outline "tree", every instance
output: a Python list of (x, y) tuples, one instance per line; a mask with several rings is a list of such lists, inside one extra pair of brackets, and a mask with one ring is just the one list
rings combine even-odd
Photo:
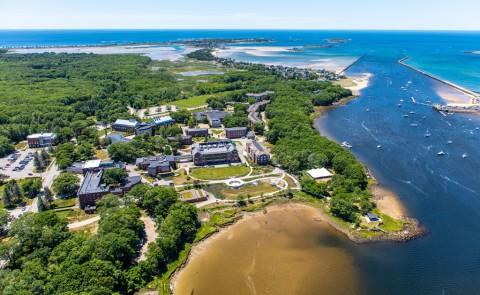
[(3, 157), (11, 153), (15, 150), (14, 146), (13, 146), (8, 138), (3, 136), (0, 136), (0, 157)]
[(56, 178), (55, 179), (52, 186), (53, 190), (59, 197), (64, 198), (69, 198), (75, 196), (77, 191), (79, 187), (79, 180), (78, 176), (72, 173), (62, 173)]
[(42, 183), (40, 178), (27, 178), (21, 182), (21, 192), (22, 190), (24, 196), (30, 199), (37, 197), (40, 192), (42, 187)]
[(10, 215), (8, 211), (4, 209), (0, 209), (0, 235), (3, 235), (6, 230), (7, 222), (8, 224), (9, 215)]
[(337, 197), (333, 197), (330, 203), (330, 210), (333, 215), (342, 219), (348, 222), (354, 223), (358, 221), (358, 217), (357, 215), (358, 209), (355, 205), (348, 201), (342, 198)]
[(135, 148), (132, 144), (128, 143), (119, 142), (113, 144), (108, 147), (108, 152), (110, 156), (110, 158), (116, 161), (121, 161), (129, 163), (133, 163), (140, 154)]
[(103, 179), (104, 183), (108, 185), (117, 186), (121, 184), (125, 181), (128, 176), (128, 173), (122, 168), (111, 168), (113, 169), (108, 169), (104, 171), (103, 175)]
[(147, 212), (150, 216), (163, 218), (167, 215), (170, 208), (178, 199), (178, 195), (176, 191), (172, 188), (160, 187), (153, 187), (147, 192), (143, 198), (142, 202), (142, 206)]
[(253, 127), (254, 133), (258, 135), (263, 135), (264, 133), (265, 128), (263, 124), (261, 123), (255, 123)]
[(68, 167), (73, 164), (73, 163), (77, 158), (75, 147), (73, 143), (65, 143), (57, 146), (55, 150), (56, 163), (60, 169), (65, 169)]
[(19, 187), (16, 181), (15, 180), (11, 180), (5, 184), (3, 191), (2, 199), (3, 201), (4, 207), (9, 209), (24, 204), (22, 195)]
[(120, 206), (120, 202), (119, 197), (112, 194), (108, 194), (104, 196), (96, 202), (97, 208), (99, 212), (109, 209), (114, 208), (116, 208)]

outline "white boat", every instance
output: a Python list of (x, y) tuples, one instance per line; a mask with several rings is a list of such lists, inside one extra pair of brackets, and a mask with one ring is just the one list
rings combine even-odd
[(414, 123), (410, 124), (411, 127), (418, 127), (418, 124)]
[(428, 129), (425, 133), (425, 137), (428, 137), (426, 138), (431, 137), (431, 134), (429, 130)]
[(408, 118), (410, 116), (408, 114), (404, 114), (403, 116), (404, 118)]
[(450, 140), (446, 142), (449, 144), (452, 144), (454, 142)]
[(443, 156), (447, 154), (443, 151), (441, 151), (437, 153), (437, 156)]
[(464, 158), (464, 159), (468, 157), (468, 156), (465, 152), (463, 155), (462, 153), (462, 158)]
[(343, 141), (345, 142), (342, 142), (341, 146), (347, 148), (352, 148), (352, 144), (351, 146), (347, 141)]
[(398, 107), (402, 107), (402, 104), (397, 104)]
[(378, 150), (379, 149), (382, 148), (382, 145), (377, 145)]
[(410, 111), (409, 114), (413, 114), (412, 115), (416, 113), (414, 111)]

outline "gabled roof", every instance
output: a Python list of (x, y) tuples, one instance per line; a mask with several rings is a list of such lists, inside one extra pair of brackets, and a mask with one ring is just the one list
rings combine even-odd
[(333, 174), (325, 168), (318, 168), (316, 169), (308, 170), (307, 172), (312, 178), (317, 179), (328, 178), (333, 176)]

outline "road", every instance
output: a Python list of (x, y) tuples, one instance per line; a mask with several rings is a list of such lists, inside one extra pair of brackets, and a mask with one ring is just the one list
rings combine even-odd
[(44, 188), (45, 187), (51, 188), (53, 184), (54, 179), (60, 174), (60, 171), (57, 166), (55, 160), (52, 161), (52, 162), (43, 174), (42, 179), (42, 183)]

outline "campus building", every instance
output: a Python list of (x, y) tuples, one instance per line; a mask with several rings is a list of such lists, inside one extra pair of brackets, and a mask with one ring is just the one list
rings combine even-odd
[(73, 163), (71, 166), (66, 169), (67, 172), (80, 174), (84, 174), (88, 172), (93, 172), (98, 171), (106, 169), (116, 168), (120, 168), (125, 169), (126, 167), (126, 163), (122, 162), (109, 161), (93, 160), (89, 160), (89, 161)]
[(168, 142), (170, 143), (174, 142), (178, 142), (180, 146), (190, 145), (193, 144), (193, 140), (192, 136), (188, 135), (176, 135), (178, 136), (168, 137), (167, 138)]
[(136, 136), (145, 135), (153, 136), (155, 133), (155, 126), (154, 124), (146, 123), (140, 123), (136, 129), (135, 130), (135, 134)]
[(197, 122), (197, 124), (201, 122), (206, 118), (208, 122), (212, 128), (217, 128), (221, 127), (223, 120), (226, 116), (230, 115), (230, 113), (224, 111), (216, 110), (210, 110), (212, 111), (198, 112), (194, 113), (195, 118)]
[(266, 92), (256, 93), (248, 93), (246, 94), (247, 98), (255, 98), (257, 102), (258, 101), (261, 101), (270, 97), (276, 92), (273, 91), (264, 91)]
[(172, 117), (168, 116), (164, 116), (162, 117), (156, 117), (152, 119), (152, 123), (157, 127), (161, 127), (170, 126), (175, 124), (175, 120)]
[(226, 136), (229, 139), (235, 139), (244, 137), (247, 135), (248, 129), (245, 127), (235, 127), (233, 128), (225, 128)]
[(186, 134), (187, 136), (196, 137), (207, 137), (209, 134), (209, 130), (206, 128), (189, 128), (187, 129), (186, 130)]
[(200, 166), (231, 163), (238, 162), (240, 161), (239, 155), (235, 145), (231, 140), (226, 139), (224, 140), (220, 140), (208, 142), (196, 143), (192, 146), (192, 157), (195, 165)]
[(117, 119), (112, 125), (112, 130), (120, 132), (135, 132), (136, 128), (140, 125), (140, 123), (134, 119), (127, 120), (123, 119)]
[(146, 170), (150, 176), (155, 177), (159, 174), (171, 172), (172, 170), (176, 168), (176, 162), (175, 157), (169, 155), (165, 156), (155, 156), (139, 158), (136, 161), (136, 165), (139, 169)]
[(56, 134), (52, 133), (41, 133), (37, 134), (34, 134), (27, 136), (27, 141), (30, 148), (40, 148), (49, 147), (55, 145), (57, 142), (57, 138)]
[(128, 177), (119, 187), (111, 187), (106, 185), (103, 181), (103, 176), (104, 170), (100, 170), (98, 171), (90, 171), (86, 173), (83, 181), (77, 194), (79, 199), (79, 204), (81, 209), (89, 208), (89, 210), (94, 210), (97, 201), (107, 194), (111, 193), (117, 195), (122, 195), (130, 190), (134, 186), (141, 183), (141, 176)]
[(265, 147), (257, 141), (253, 140), (253, 141), (247, 143), (247, 153), (251, 161), (258, 165), (267, 165), (270, 161), (270, 155), (267, 151)]

